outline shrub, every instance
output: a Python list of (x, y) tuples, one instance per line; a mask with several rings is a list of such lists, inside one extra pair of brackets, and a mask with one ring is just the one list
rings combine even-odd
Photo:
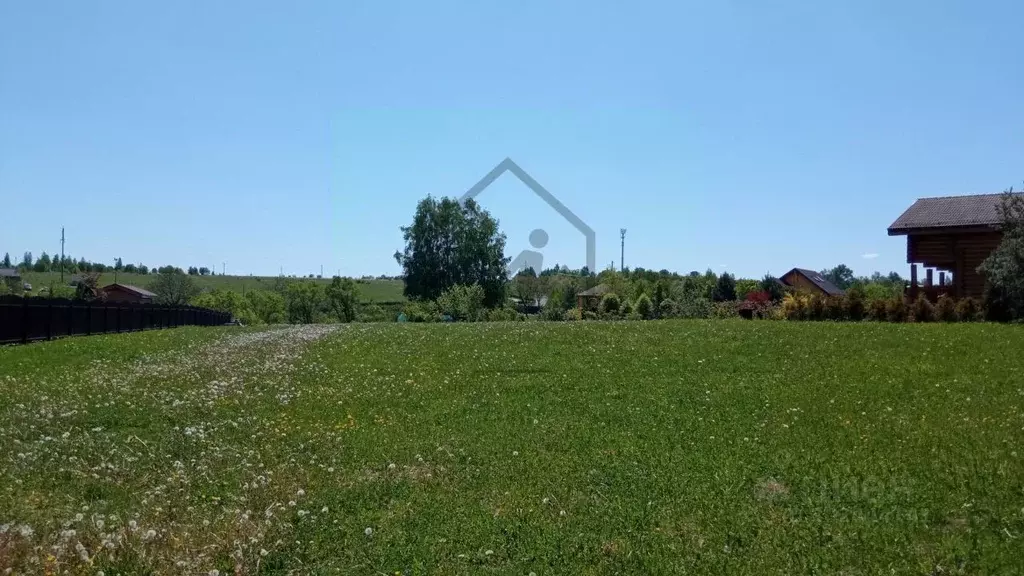
[(922, 292), (913, 303), (911, 307), (912, 320), (916, 322), (932, 322), (935, 318), (935, 314), (934, 307)]
[(825, 319), (836, 321), (842, 321), (847, 319), (846, 305), (845, 297), (832, 295), (824, 298), (825, 314)]
[(489, 309), (487, 310), (484, 316), (485, 320), (489, 322), (500, 322), (517, 321), (525, 318), (525, 315), (521, 314), (515, 309), (508, 307)]
[(736, 282), (734, 277), (728, 273), (723, 273), (717, 280), (712, 294), (712, 298), (715, 302), (736, 301)]
[(456, 285), (442, 292), (437, 301), (437, 305), (441, 313), (449, 316), (457, 321), (477, 321), (483, 318), (485, 294), (483, 287), (478, 284), (468, 285)]
[(618, 296), (614, 293), (607, 293), (602, 298), (600, 302), (599, 309), (600, 312), (605, 315), (616, 315), (619, 313), (621, 304)]
[(386, 322), (392, 320), (381, 306), (372, 303), (362, 307), (358, 314), (358, 320), (362, 322)]
[(787, 294), (783, 297), (782, 304), (782, 311), (785, 318), (789, 320), (802, 320), (805, 318), (807, 309), (805, 300), (801, 295)]
[(671, 299), (665, 299), (658, 305), (659, 315), (662, 318), (674, 318), (680, 315), (679, 307), (675, 301)]
[(824, 297), (816, 294), (811, 296), (808, 305), (806, 317), (808, 320), (818, 321), (826, 319), (826, 302)]
[(700, 297), (683, 299), (679, 304), (679, 310), (678, 317), (682, 318), (697, 319), (703, 319), (712, 317), (714, 310), (713, 304), (710, 300)]
[(865, 305), (865, 294), (863, 290), (860, 286), (855, 286), (847, 291), (845, 298), (845, 305), (847, 318), (852, 321), (861, 321), (864, 317), (866, 312)]
[(944, 322), (953, 322), (957, 320), (956, 305), (952, 298), (945, 294), (941, 294), (939, 297), (935, 306), (935, 316), (936, 320)]
[(635, 306), (635, 313), (645, 320), (653, 318), (654, 312), (653, 305), (649, 297), (645, 294), (641, 294), (637, 299)]
[(870, 301), (868, 308), (868, 318), (874, 321), (887, 321), (888, 317), (888, 300), (884, 299), (875, 299)]
[(597, 314), (592, 311), (588, 310), (583, 313), (582, 319), (585, 320), (597, 320), (598, 318)]
[(563, 317), (564, 321), (578, 321), (582, 319), (579, 308), (572, 308), (565, 311)]
[(440, 320), (440, 313), (436, 304), (432, 301), (410, 301), (403, 307), (402, 312), (409, 322), (436, 322)]
[(895, 297), (888, 300), (886, 304), (886, 319), (890, 322), (903, 322), (907, 320), (908, 314), (908, 308), (903, 297)]
[(740, 303), (735, 301), (724, 301), (722, 302), (717, 302), (713, 304), (712, 317), (716, 319), (720, 319), (739, 318), (739, 307)]
[(620, 313), (624, 316), (628, 316), (634, 312), (634, 307), (632, 302), (628, 298), (621, 303)]
[(755, 290), (746, 294), (746, 300), (755, 304), (764, 304), (768, 303), (772, 301), (772, 297), (770, 293), (766, 291), (760, 290)]
[(977, 301), (971, 297), (967, 297), (961, 299), (956, 305), (956, 316), (959, 322), (971, 322), (979, 320), (981, 308)]

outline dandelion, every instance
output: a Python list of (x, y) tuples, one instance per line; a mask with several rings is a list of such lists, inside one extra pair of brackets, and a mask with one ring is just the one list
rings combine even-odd
[(293, 500), (292, 500), (288, 502), (288, 506), (291, 507), (292, 507), (296, 506), (296, 502)]
[(157, 534), (155, 530), (153, 529), (149, 529), (145, 534), (145, 538), (143, 539), (149, 540), (155, 538)]
[(373, 533), (373, 529), (371, 527), (367, 527), (364, 531), (364, 534), (368, 537), (372, 536)]
[(130, 530), (135, 532), (138, 528), (137, 522), (134, 520), (130, 520), (128, 524)]
[(261, 548), (259, 553), (261, 557), (265, 557), (270, 553), (265, 549), (263, 549)]
[(388, 470), (394, 470), (396, 467), (397, 466), (393, 463), (390, 463), (388, 466)]
[(564, 517), (567, 514), (565, 510), (561, 510), (560, 512), (560, 516)]
[(325, 514), (329, 512), (329, 510), (327, 506), (323, 506), (320, 512)]
[(208, 576), (219, 576), (219, 570), (215, 569), (208, 571)]
[(513, 451), (512, 454), (514, 456), (518, 456), (519, 454), (519, 452), (517, 451)]
[(296, 494), (297, 494), (298, 497), (302, 497), (305, 496), (305, 492), (303, 489), (299, 489)]
[(485, 555), (488, 556), (493, 555), (494, 551), (489, 549), (485, 551)]
[(308, 511), (304, 510), (298, 510), (298, 512), (297, 513), (300, 518), (305, 516), (308, 515)]
[(547, 505), (549, 504), (550, 500), (548, 497), (546, 497), (542, 499), (542, 504)]

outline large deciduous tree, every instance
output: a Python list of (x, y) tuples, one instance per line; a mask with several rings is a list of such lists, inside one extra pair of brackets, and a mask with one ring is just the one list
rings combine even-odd
[(845, 290), (853, 284), (855, 277), (853, 271), (849, 267), (844, 264), (840, 264), (833, 268), (822, 270), (820, 274), (837, 287)]
[(356, 316), (356, 304), (358, 300), (358, 291), (355, 283), (349, 278), (343, 278), (335, 276), (325, 290), (328, 306), (340, 322), (351, 322), (355, 320)]
[(471, 199), (462, 204), (455, 200), (447, 198), (437, 199), (429, 196), (418, 203), (412, 225), (402, 228), (405, 244), (404, 250), (394, 254), (404, 273), (404, 293), (408, 298), (435, 300), (446, 290), (454, 286), (479, 284), (484, 291), (484, 303), (488, 308), (503, 304), (509, 259), (504, 256), (505, 236), (499, 230), (497, 221)]
[(195, 297), (199, 295), (200, 291), (193, 279), (179, 270), (159, 273), (154, 281), (150, 284), (149, 289), (157, 295), (156, 300), (158, 304), (175, 305), (186, 305)]

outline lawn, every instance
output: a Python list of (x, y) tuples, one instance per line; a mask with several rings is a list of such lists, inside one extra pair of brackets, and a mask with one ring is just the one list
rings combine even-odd
[[(239, 292), (255, 289), (270, 289), (278, 277), (271, 277), (219, 275), (215, 276), (192, 276), (198, 286), (203, 289), (224, 289)], [(405, 301), (403, 290), (404, 286), (402, 280), (356, 280), (361, 302), (382, 302)], [(32, 284), (34, 293), (53, 284), (60, 284), (60, 272), (28, 272), (23, 274), (23, 281)], [(135, 285), (146, 289), (155, 278), (155, 274), (131, 274), (118, 272), (117, 279), (119, 283)], [(116, 281), (113, 272), (103, 272), (99, 281), (101, 287)], [(330, 283), (331, 278), (313, 279), (325, 285)], [(69, 282), (72, 275), (65, 273), (65, 283)]]
[(940, 574), (1020, 573), (1024, 554), (1024, 329), (1000, 325), (914, 325), (711, 321), (306, 326), (265, 329), (201, 328), (77, 338), (0, 350), (0, 570), (83, 573), (358, 574)]

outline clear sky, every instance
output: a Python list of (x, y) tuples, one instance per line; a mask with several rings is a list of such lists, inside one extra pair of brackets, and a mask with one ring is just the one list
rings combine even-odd
[[(426, 194), (459, 196), (504, 158), (509, 156), (596, 231), (598, 265), (619, 261), (619, 228), (627, 228), (626, 265), (683, 271), (713, 268), (750, 276), (845, 263), (859, 273), (894, 270), (906, 275), (904, 239), (887, 237), (885, 228), (917, 197), (1001, 191), (1024, 180), (1024, 2), (911, 0), (650, 2), (587, 1), (211, 2), (0, 2), (0, 253), (59, 251), (60, 226), (67, 227), (67, 252), (93, 260), (226, 267), (229, 273), (292, 273), (395, 274), (399, 269), (391, 255), (402, 246), (400, 226), (410, 222), (416, 202)], [(582, 266), (585, 258), (583, 238), (508, 174), (478, 197), (508, 233), (507, 257), (529, 248), (529, 231), (543, 227), (550, 235), (543, 262)]]

